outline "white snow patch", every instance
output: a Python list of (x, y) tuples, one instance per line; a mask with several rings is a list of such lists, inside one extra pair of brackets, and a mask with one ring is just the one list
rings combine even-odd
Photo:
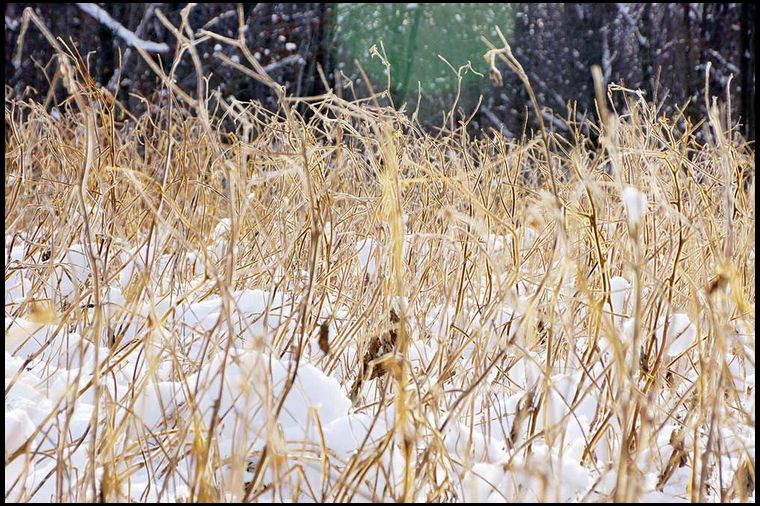
[(622, 193), (622, 197), (627, 215), (629, 229), (633, 230), (637, 229), (646, 213), (647, 209), (647, 195), (641, 192), (637, 189), (629, 186), (624, 189)]

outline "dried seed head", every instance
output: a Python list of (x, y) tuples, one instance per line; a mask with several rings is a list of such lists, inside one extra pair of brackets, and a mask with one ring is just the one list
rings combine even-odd
[(58, 316), (56, 312), (54, 302), (50, 299), (32, 299), (27, 317), (31, 322), (50, 325), (58, 322)]
[(717, 291), (723, 289), (727, 287), (729, 283), (729, 279), (725, 274), (721, 272), (711, 281), (708, 287), (708, 295), (713, 295)]
[(318, 344), (320, 349), (323, 353), (328, 354), (329, 352), (329, 328), (328, 323), (324, 322), (320, 324), (319, 333)]

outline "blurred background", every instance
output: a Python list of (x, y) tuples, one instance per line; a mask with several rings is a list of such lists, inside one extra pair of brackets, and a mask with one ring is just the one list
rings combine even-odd
[[(415, 112), (422, 126), (433, 129), (443, 124), (443, 115), (455, 107), (458, 119), (473, 117), (471, 125), (475, 133), (491, 127), (513, 137), (535, 124), (528, 112), (529, 98), (518, 77), (500, 63), (504, 86), (496, 87), (483, 56), (488, 48), (482, 37), (501, 48), (495, 29), (498, 25), (530, 78), (549, 128), (567, 130), (567, 120), (579, 120), (586, 114), (595, 115), (591, 65), (600, 65), (605, 80), (643, 91), (647, 99), (661, 105), (665, 113), (685, 106), (684, 114), (695, 119), (704, 116), (705, 67), (710, 61), (709, 93), (725, 105), (730, 94), (731, 121), (745, 138), (754, 139), (755, 91), (755, 5), (749, 3), (579, 4), (434, 4), (412, 3), (360, 4), (310, 3), (242, 3), (243, 20), (238, 19), (238, 3), (197, 4), (188, 17), (193, 30), (205, 29), (235, 39), (242, 21), (248, 48), (291, 95), (310, 96), (326, 92), (318, 69), (322, 69), (328, 88), (339, 89), (344, 98), (363, 97), (386, 88), (388, 67), (370, 50), (374, 46), (390, 65), (390, 100), (393, 106)], [(5, 97), (28, 97), (52, 106), (65, 98), (50, 45), (32, 24), (23, 36), (22, 57), (15, 61), (24, 7), (31, 6), (54, 36), (73, 42), (88, 62), (93, 79), (116, 95), (129, 109), (139, 113), (144, 97), (154, 103), (162, 85), (139, 54), (103, 22), (96, 19), (76, 4), (5, 3)], [(166, 44), (169, 49), (159, 54), (164, 70), (174, 65), (176, 38), (155, 13), (159, 9), (174, 26), (180, 25), (181, 3), (97, 4), (115, 21), (144, 41)], [(211, 39), (197, 45), (206, 76), (211, 73), (210, 86), (242, 100), (257, 100), (272, 108), (276, 106), (272, 91), (222, 61), (220, 53), (245, 64), (245, 58), (234, 48)], [(184, 53), (175, 73), (179, 86), (192, 95), (195, 90), (195, 68), (188, 53)], [(118, 78), (120, 52), (123, 74)]]

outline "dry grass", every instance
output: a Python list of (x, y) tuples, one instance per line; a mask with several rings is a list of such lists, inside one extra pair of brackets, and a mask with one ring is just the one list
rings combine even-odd
[[(334, 95), (303, 99), (309, 120), (295, 112), (295, 99), (281, 97), (282, 109), (275, 113), (200, 89), (208, 99), (186, 104), (169, 88), (164, 101), (142, 117), (116, 123), (117, 104), (88, 81), (81, 58), (62, 63), (72, 98), (55, 119), (39, 104), (5, 99), (6, 352), (54, 376), (60, 355), (94, 353), (92, 374), (79, 370), (53, 404), (49, 418), (6, 459), (6, 465), (55, 463), (43, 486), (52, 486), (54, 501), (138, 499), (130, 477), (147, 470), (154, 486), (146, 495), (172, 490), (183, 500), (463, 500), (482, 488), (474, 464), (491, 462), (506, 478), (493, 488), (506, 499), (564, 500), (563, 475), (569, 462), (592, 479), (570, 497), (590, 501), (639, 499), (655, 490), (690, 500), (745, 500), (754, 493), (754, 151), (731, 131), (717, 109), (705, 122), (692, 126), (682, 117), (664, 118), (633, 91), (611, 87), (627, 104), (623, 113), (602, 109), (604, 127), (583, 125), (599, 139), (593, 144), (576, 124), (567, 138), (543, 131), (536, 137), (471, 139), (464, 124), (432, 134), (422, 132), (403, 114), (377, 104), (382, 96), (348, 102)], [(387, 429), (346, 458), (322, 442), (291, 440), (274, 423), (306, 363), (339, 380), (356, 413), (385, 421)], [(237, 416), (213, 403), (211, 412), (201, 412), (201, 392), (220, 383), (190, 381), (207, 364), (218, 364), (218, 378), (237, 365), (233, 346), (285, 360), (284, 386), (275, 388), (271, 369), (264, 362), (245, 368), (252, 384), (264, 385), (270, 399), (259, 406), (268, 422), (261, 434), (237, 436), (232, 450), (220, 448), (219, 427)], [(233, 292), (256, 288), (272, 293), (268, 315), (280, 320), (268, 333), (246, 332)], [(674, 357), (660, 339), (679, 312), (689, 316), (696, 338)], [(182, 395), (160, 400), (156, 421), (146, 422), (140, 400), (157, 380), (182, 384)], [(187, 325), (179, 309), (215, 296), (223, 301), (218, 319), (208, 327)], [(31, 358), (19, 353), (24, 341), (11, 336), (20, 319), (47, 327)], [(630, 220), (620, 196), (629, 185), (647, 194), (647, 212), (640, 222)], [(76, 404), (94, 405), (84, 436), (66, 437)], [(357, 244), (370, 237), (374, 245), (369, 273), (357, 260)], [(25, 383), (23, 367), (6, 379), (6, 404)], [(504, 461), (483, 453), (482, 435), (503, 443)], [(611, 285), (621, 275), (633, 285), (621, 306)], [(82, 276), (72, 271), (71, 246), (79, 245)], [(110, 303), (109, 288), (122, 280), (123, 302)], [(11, 495), (5, 497), (24, 501), (34, 490), (18, 486)], [(18, 300), (7, 296), (22, 277), (28, 280)], [(464, 436), (462, 442), (450, 444), (452, 430)], [(223, 131), (222, 121), (234, 121), (235, 131)], [(81, 336), (73, 350), (67, 343), (73, 333)], [(323, 432), (316, 411), (310, 419)]]

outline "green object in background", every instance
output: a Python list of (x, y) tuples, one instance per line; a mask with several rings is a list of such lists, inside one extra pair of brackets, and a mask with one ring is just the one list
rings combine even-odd
[(382, 44), (391, 67), (391, 98), (398, 109), (406, 102), (412, 111), (416, 106), (419, 85), (422, 95), (419, 114), (420, 122), (440, 122), (441, 114), (449, 111), (456, 97), (457, 87), (456, 73), (437, 55), (442, 55), (455, 69), (470, 62), (473, 70), (484, 76), (468, 71), (463, 73), (461, 95), (457, 104), (468, 114), (477, 104), (478, 97), (488, 84), (488, 70), (483, 57), (487, 49), (480, 37), (484, 35), (496, 43), (495, 26), (499, 26), (507, 36), (512, 25), (513, 7), (508, 4), (488, 4), (480, 3), (458, 4), (391, 3), (390, 4), (335, 4), (335, 31), (337, 47), (337, 60), (345, 65), (343, 72), (351, 78), (359, 77), (353, 61), (358, 61), (367, 73), (376, 91), (385, 90), (387, 81), (386, 69), (378, 57), (371, 58), (370, 47)]

